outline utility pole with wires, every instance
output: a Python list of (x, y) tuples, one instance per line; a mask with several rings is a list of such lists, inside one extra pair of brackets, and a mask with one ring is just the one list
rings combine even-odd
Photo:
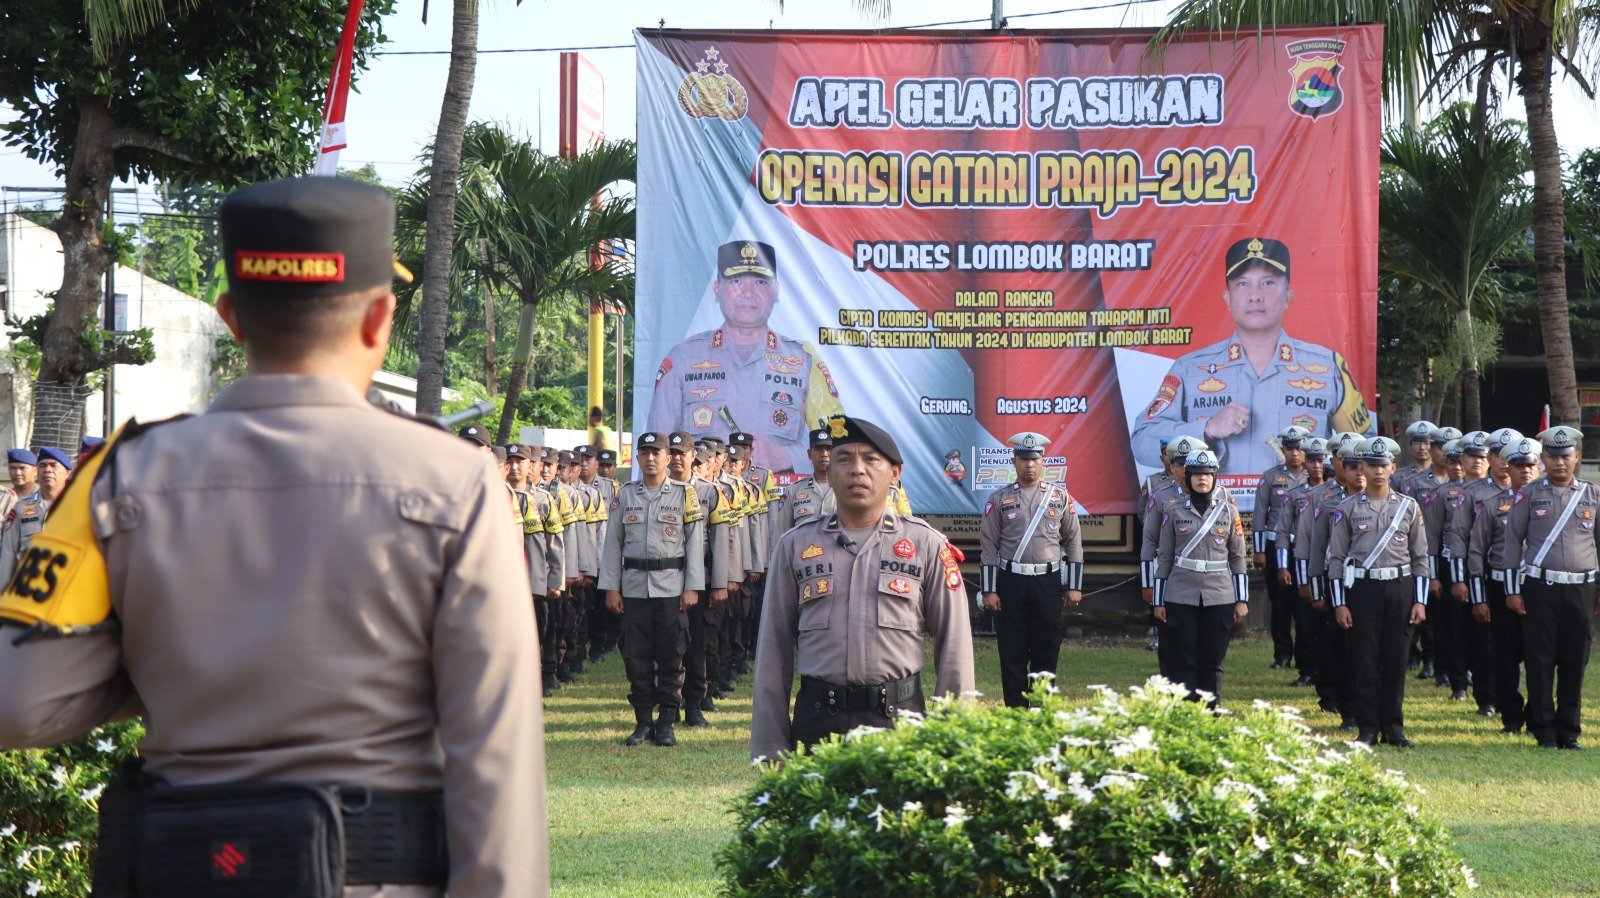
[(991, 22), (991, 28), (995, 30), (999, 30), (1005, 27), (1005, 19), (1003, 11), (1004, 0), (993, 0)]

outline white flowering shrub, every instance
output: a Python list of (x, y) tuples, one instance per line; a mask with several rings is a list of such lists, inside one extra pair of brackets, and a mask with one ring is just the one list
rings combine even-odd
[(54, 748), (0, 752), (0, 896), (46, 896), (50, 898), (84, 898), (90, 891), (92, 853), (98, 829), (97, 816), (98, 798), (123, 761), (131, 755), (144, 730), (137, 722), (105, 726), (83, 740)]
[(1293, 709), (1260, 704), (1241, 713), (1218, 716), (1183, 698), (1184, 689), (1157, 678), (1124, 694), (1099, 687), (1094, 703), (1073, 708), (1046, 682), (1036, 686), (1033, 709), (996, 708), (967, 702), (936, 702), (927, 715), (887, 731), (861, 731), (766, 769), (736, 807), (737, 837), (718, 853), (724, 896), (1041, 896), (1096, 895), (1159, 896), (1453, 896), (1476, 886), (1439, 824), (1421, 815), (1414, 803), (1418, 790), (1395, 771), (1384, 771), (1365, 747), (1314, 736)]

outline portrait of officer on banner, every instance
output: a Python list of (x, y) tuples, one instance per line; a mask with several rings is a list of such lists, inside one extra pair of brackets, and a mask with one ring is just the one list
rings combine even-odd
[(780, 295), (775, 252), (771, 244), (738, 239), (718, 247), (715, 277), (711, 290), (724, 319), (720, 327), (692, 335), (673, 347), (659, 364), (646, 430), (662, 432), (681, 430), (696, 437), (745, 430), (755, 435), (752, 464), (778, 472), (809, 471), (808, 434), (810, 426), (844, 412), (832, 377), (813, 345), (775, 333), (767, 324)]
[(1224, 255), (1224, 301), (1236, 329), (1227, 339), (1177, 358), (1147, 406), (1134, 416), (1131, 439), (1135, 459), (1146, 467), (1161, 467), (1160, 444), (1182, 433), (1200, 434), (1220, 458), (1219, 481), (1234, 489), (1253, 487), (1261, 472), (1279, 463), (1273, 438), (1291, 424), (1323, 438), (1345, 430), (1375, 436), (1375, 420), (1351, 374), (1345, 358), (1328, 347), (1292, 338), (1282, 325), (1293, 298), (1290, 251), (1282, 241), (1253, 235), (1233, 243)]

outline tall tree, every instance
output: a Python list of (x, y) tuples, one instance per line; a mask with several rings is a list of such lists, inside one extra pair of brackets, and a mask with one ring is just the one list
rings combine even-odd
[(1535, 273), (1554, 422), (1576, 424), (1580, 421), (1564, 268), (1562, 170), (1552, 111), (1552, 75), (1558, 65), (1592, 96), (1591, 81), (1600, 60), (1600, 3), (1595, 0), (1183, 0), (1157, 38), (1158, 45), (1186, 31), (1266, 29), (1293, 24), (1384, 23), (1384, 71), (1389, 97), (1407, 121), (1419, 98), (1434, 90), (1442, 95), (1467, 87), (1475, 96), (1480, 118), (1495, 99), (1493, 76), (1498, 65), (1509, 64), (1526, 109), (1534, 180), (1533, 197)]
[(1524, 130), (1510, 122), (1498, 122), (1481, 129), (1470, 107), (1456, 104), (1420, 129), (1399, 127), (1386, 133), (1381, 150), (1383, 170), (1380, 201), (1380, 270), (1416, 284), (1431, 301), (1447, 303), (1455, 312), (1453, 332), (1460, 361), (1463, 430), (1481, 429), (1481, 409), (1479, 351), (1484, 342), (1474, 319), (1475, 307), (1498, 298), (1499, 285), (1493, 275), (1496, 264), (1532, 224), (1531, 198), (1523, 179), (1530, 165)]
[[(98, 321), (102, 279), (113, 258), (105, 222), (113, 179), (197, 179), (224, 185), (304, 171), (309, 164), (320, 115), (320, 91), (307, 86), (327, 83), (345, 0), (266, 0), (204, 4), (150, 0), (89, 0), (85, 2), (0, 3), (0, 97), (18, 116), (3, 127), (4, 142), (36, 160), (53, 164), (66, 181), (63, 213), (54, 227), (63, 244), (64, 276), (42, 338), (39, 382), (67, 402), (35, 402), (34, 431), (61, 439), (80, 429), (86, 375), (117, 363), (138, 361), (142, 348), (103, 332)], [(356, 51), (358, 68), (382, 38), (378, 24), (395, 0), (368, 2)]]

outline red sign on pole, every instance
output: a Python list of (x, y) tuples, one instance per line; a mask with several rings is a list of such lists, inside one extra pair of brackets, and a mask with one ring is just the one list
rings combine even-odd
[(570, 160), (604, 139), (604, 84), (600, 72), (589, 60), (574, 52), (562, 52), (560, 56), (560, 105), (559, 156)]

